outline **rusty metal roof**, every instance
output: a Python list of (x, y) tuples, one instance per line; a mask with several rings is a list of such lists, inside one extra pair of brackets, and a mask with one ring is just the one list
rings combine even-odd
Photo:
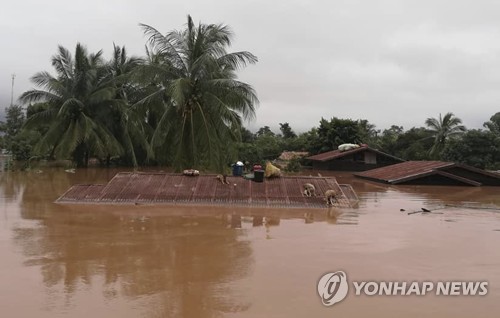
[[(215, 175), (201, 175), (196, 177), (173, 174), (149, 172), (126, 172), (117, 174), (107, 185), (74, 185), (55, 201), (59, 203), (104, 204), (172, 204), (247, 206), (276, 207), (297, 207), (320, 208), (326, 207), (326, 203), (323, 197), (326, 190), (333, 189), (342, 195), (336, 204), (340, 207), (351, 207), (357, 202), (357, 198), (353, 190), (347, 186), (339, 186), (334, 177), (309, 177), (299, 176), (268, 179), (261, 183), (255, 182), (239, 177), (228, 176), (227, 179), (230, 184), (223, 184), (217, 180)], [(316, 189), (316, 197), (304, 197), (303, 192), (303, 183), (312, 183)]]
[(366, 145), (362, 145), (358, 148), (344, 151), (334, 150), (307, 157), (306, 159), (323, 162), (339, 158), (356, 153), (361, 152), (367, 151), (375, 153), (384, 156), (389, 157), (398, 161), (403, 162), (404, 160), (370, 147)]
[[(481, 178), (486, 178), (491, 181), (489, 185), (500, 185), (500, 176), (486, 171), (465, 165), (451, 162), (435, 161), (409, 161), (401, 163), (354, 174), (355, 176), (376, 181), (394, 184), (399, 184), (431, 176), (438, 176), (447, 179), (452, 179), (458, 183), (476, 186), (482, 185)], [(466, 172), (464, 173), (459, 173), (458, 169)]]

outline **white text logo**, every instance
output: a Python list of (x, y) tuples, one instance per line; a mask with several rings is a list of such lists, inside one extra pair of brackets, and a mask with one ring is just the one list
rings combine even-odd
[[(433, 294), (439, 296), (483, 296), (488, 294), (488, 282), (484, 281), (458, 281), (436, 282), (427, 281), (399, 282), (396, 281), (388, 282), (362, 281), (362, 282), (353, 281), (354, 295), (358, 296), (362, 295), (369, 296), (424, 296), (427, 294)], [(338, 271), (325, 274), (320, 279), (317, 287), (318, 293), (324, 306), (331, 306), (343, 300), (347, 295), (349, 289), (346, 272)]]
[(333, 273), (328, 273), (322, 276), (319, 281), (317, 286), (319, 294), (322, 300), (323, 305), (330, 306), (343, 300), (347, 296), (348, 290), (347, 276), (345, 272), (341, 271), (338, 271)]

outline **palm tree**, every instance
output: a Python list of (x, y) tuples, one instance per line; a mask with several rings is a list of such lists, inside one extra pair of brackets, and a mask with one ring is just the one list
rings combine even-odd
[(26, 129), (35, 128), (49, 123), (49, 128), (47, 132), (36, 145), (34, 150), (36, 154), (45, 155), (49, 153), (53, 157), (66, 159), (71, 156), (78, 166), (83, 166), (87, 165), (89, 157), (94, 155), (102, 158), (112, 155), (120, 155), (123, 151), (121, 145), (106, 126), (108, 109), (118, 102), (116, 98), (116, 89), (106, 79), (106, 69), (103, 62), (101, 50), (94, 54), (88, 54), (86, 48), (80, 44), (76, 45), (74, 58), (66, 48), (59, 46), (59, 52), (52, 59), (52, 64), (57, 74), (56, 78), (47, 72), (41, 72), (34, 75), (31, 80), (41, 89), (30, 90), (21, 95), (20, 100), (25, 103), (44, 102), (49, 104), (48, 108), (31, 116), (25, 125)]
[(141, 90), (140, 86), (134, 82), (132, 76), (133, 72), (138, 66), (143, 64), (144, 60), (141, 58), (133, 56), (129, 57), (125, 47), (121, 47), (114, 45), (112, 59), (106, 64), (108, 84), (114, 86), (116, 90), (116, 95), (115, 97), (118, 102), (113, 103), (113, 107), (109, 109), (110, 113), (108, 118), (114, 118), (108, 124), (108, 128), (113, 132), (115, 136), (120, 142), (124, 149), (124, 159), (135, 167), (138, 167), (138, 152), (144, 154), (147, 160), (153, 156), (148, 139), (153, 133), (144, 120), (145, 115), (139, 112), (134, 108), (130, 106), (136, 102)]
[(500, 136), (500, 112), (498, 112), (491, 116), (489, 121), (484, 123), (483, 125), (484, 127), (489, 129), (489, 131), (497, 135), (498, 136)]
[(430, 156), (437, 157), (441, 152), (449, 139), (461, 134), (466, 130), (465, 126), (461, 125), (462, 122), (460, 118), (455, 117), (453, 113), (447, 112), (443, 118), (440, 113), (438, 119), (434, 118), (428, 118), (425, 122), (431, 133), (434, 138), (434, 143), (430, 150)]
[(255, 105), (258, 101), (255, 91), (250, 85), (237, 80), (236, 72), (239, 68), (258, 61), (254, 55), (246, 51), (230, 53), (226, 52), (231, 43), (232, 33), (226, 25), (204, 24), (194, 25), (192, 18), (188, 16), (187, 27), (183, 30), (176, 30), (164, 35), (151, 26), (140, 24), (148, 37), (152, 50), (148, 52), (148, 62), (138, 73), (142, 80), (149, 84), (149, 92), (135, 107), (156, 105), (150, 112), (158, 114), (151, 143), (155, 148), (157, 157), (163, 156), (178, 168), (203, 166), (211, 169), (222, 170), (232, 145), (240, 139), (240, 130), (243, 119), (250, 119), (254, 117)]

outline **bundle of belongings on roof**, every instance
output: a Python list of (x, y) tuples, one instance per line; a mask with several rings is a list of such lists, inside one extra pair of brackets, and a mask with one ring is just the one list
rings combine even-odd
[(267, 178), (276, 177), (281, 177), (281, 170), (275, 166), (271, 164), (272, 163), (268, 161), (266, 164), (264, 176)]
[(342, 152), (354, 149), (361, 147), (359, 145), (355, 144), (345, 143), (347, 144), (342, 144), (338, 146), (338, 150)]

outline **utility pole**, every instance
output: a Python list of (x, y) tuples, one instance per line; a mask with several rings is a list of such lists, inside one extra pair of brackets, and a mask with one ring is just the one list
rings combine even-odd
[(14, 84), (16, 75), (14, 74), (12, 74), (12, 81), (11, 96), (11, 101), (10, 105), (12, 108), (13, 104), (14, 88)]

